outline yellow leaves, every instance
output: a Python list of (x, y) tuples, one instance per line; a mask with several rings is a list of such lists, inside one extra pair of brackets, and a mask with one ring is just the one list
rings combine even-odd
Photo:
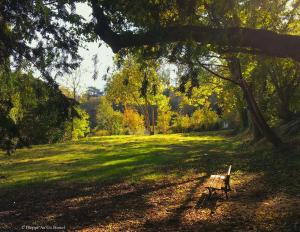
[(123, 123), (123, 127), (128, 130), (127, 133), (132, 134), (144, 133), (144, 121), (143, 116), (142, 116), (136, 111), (132, 109), (128, 108), (124, 111)]
[(158, 114), (157, 123), (157, 127), (159, 131), (160, 132), (164, 134), (167, 133), (170, 127), (171, 116), (171, 111), (159, 111)]
[[(299, 21), (296, 21), (291, 23), (290, 24), (288, 27), (289, 29), (289, 34), (294, 35), (300, 35), (300, 25)], [(300, 14), (298, 17), (300, 18)]]
[(173, 130), (175, 130), (177, 132), (184, 132), (188, 131), (189, 127), (190, 129), (191, 122), (190, 117), (187, 115), (177, 115), (175, 119), (173, 121)]
[(169, 9), (165, 11), (160, 13), (160, 19), (161, 19), (160, 21), (162, 25), (165, 25), (172, 22), (176, 22), (179, 18), (179, 13), (177, 9), (175, 8), (171, 9)]
[(219, 94), (223, 91), (222, 86), (213, 85), (212, 83), (204, 83), (199, 86), (201, 87), (195, 88), (193, 89), (192, 94), (191, 103), (195, 105), (203, 105), (208, 101), (209, 97), (213, 94)]
[(241, 10), (240, 14), (239, 15), (240, 22), (241, 26), (246, 26), (248, 21), (248, 18), (247, 13), (249, 13), (245, 10)]
[(202, 4), (198, 6), (196, 12), (195, 11), (196, 15), (198, 15), (200, 16), (206, 13), (206, 10), (204, 5)]
[(247, 66), (246, 64), (243, 72), (244, 79), (245, 78), (251, 78), (253, 72), (257, 66), (258, 65), (258, 61), (255, 59), (252, 60), (248, 59), (247, 62)]
[[(159, 99), (157, 98), (163, 93), (163, 80), (159, 75), (157, 70), (159, 69), (159, 63), (153, 60), (148, 60), (143, 62), (141, 65), (136, 58), (130, 55), (124, 62), (121, 69), (117, 72), (108, 80), (107, 87), (107, 94), (110, 100), (116, 103), (130, 104), (134, 104), (141, 105), (146, 104), (145, 97), (150, 104), (156, 104)], [(147, 85), (143, 87), (144, 80), (146, 77)], [(141, 96), (141, 90), (144, 91), (146, 96)], [(156, 47), (152, 47), (153, 50), (160, 49), (157, 45)]]
[(199, 109), (194, 112), (191, 119), (191, 123), (194, 128), (198, 128), (202, 127), (206, 129), (207, 129), (217, 123), (219, 119), (217, 114), (213, 111), (211, 110), (209, 106), (209, 102), (207, 102), (202, 109)]
[(13, 97), (12, 98), (13, 107), (10, 111), (9, 113), (9, 117), (16, 123), (18, 120), (18, 119), (22, 117), (21, 110), (21, 98), (20, 93), (15, 93)]

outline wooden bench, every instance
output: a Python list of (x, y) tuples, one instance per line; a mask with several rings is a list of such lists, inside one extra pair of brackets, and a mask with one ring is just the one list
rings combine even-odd
[(226, 175), (211, 175), (206, 186), (209, 192), (208, 199), (209, 200), (214, 192), (216, 192), (216, 190), (220, 190), (224, 191), (226, 195), (226, 199), (228, 199), (228, 192), (231, 191), (230, 184), (230, 180), (231, 164), (228, 169), (228, 171)]

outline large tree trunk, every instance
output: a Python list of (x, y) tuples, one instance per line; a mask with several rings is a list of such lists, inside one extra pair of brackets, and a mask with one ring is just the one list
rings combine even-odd
[(249, 126), (250, 131), (252, 134), (253, 138), (253, 142), (257, 142), (258, 141), (264, 137), (257, 125), (256, 125), (252, 116), (250, 112), (249, 113), (249, 122), (250, 128)]
[(256, 102), (252, 92), (249, 87), (247, 83), (244, 79), (242, 75), (239, 59), (235, 58), (231, 59), (229, 63), (230, 71), (232, 75), (239, 84), (243, 92), (246, 101), (248, 106), (248, 109), (251, 114), (253, 122), (259, 129), (263, 136), (276, 147), (279, 147), (283, 145), (282, 141), (281, 140), (271, 128), (270, 128), (262, 114)]
[(241, 121), (241, 129), (245, 129), (249, 127), (249, 122), (247, 109), (243, 108), (239, 110), (240, 117)]
[(280, 139), (275, 133), (269, 126), (267, 123), (258, 107), (253, 95), (244, 79), (243, 79), (239, 82), (241, 83), (241, 87), (243, 90), (247, 104), (248, 104), (249, 110), (253, 118), (253, 121), (258, 128), (259, 128), (261, 133), (276, 147), (278, 147), (282, 145), (282, 141)]

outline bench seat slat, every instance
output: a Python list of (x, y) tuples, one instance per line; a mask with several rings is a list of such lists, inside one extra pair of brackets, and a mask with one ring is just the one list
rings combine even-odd
[(205, 187), (209, 190), (208, 200), (209, 199), (210, 199), (212, 195), (212, 194), (216, 192), (216, 190), (220, 190), (224, 191), (226, 195), (226, 199), (228, 199), (228, 192), (231, 191), (230, 184), (230, 178), (231, 168), (232, 166), (230, 165), (229, 167), (226, 175), (211, 175)]
[(225, 182), (224, 182), (226, 178), (226, 176), (222, 175), (211, 175), (209, 179), (206, 187), (209, 188), (217, 189), (221, 189), (225, 187)]

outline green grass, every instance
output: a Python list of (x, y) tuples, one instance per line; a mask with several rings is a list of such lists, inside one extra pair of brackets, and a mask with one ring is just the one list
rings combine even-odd
[[(35, 146), (31, 149), (20, 149), (9, 158), (0, 152), (0, 228), (11, 231), (24, 225), (67, 225), (71, 231), (80, 229), (110, 231), (126, 230), (131, 231), (156, 231), (162, 228), (168, 231), (175, 231), (181, 228), (186, 231), (197, 231), (200, 227), (205, 231), (255, 231), (250, 228), (255, 228), (259, 231), (296, 231), (299, 224), (300, 154), (298, 147), (282, 152), (275, 151), (266, 146), (249, 146), (244, 144), (243, 136), (229, 137), (226, 131), (195, 134), (181, 134), (146, 136), (120, 136), (94, 137), (75, 142), (51, 145)], [(210, 174), (223, 173), (227, 170), (229, 164), (232, 164), (231, 186), (235, 190), (230, 192), (230, 200), (224, 201), (220, 195), (198, 209), (198, 207), (206, 193), (205, 182)]]
[[(171, 178), (185, 178), (191, 175), (210, 174), (214, 172), (226, 171), (229, 164), (233, 164), (233, 172), (239, 175), (254, 173), (262, 173), (267, 183), (274, 187), (279, 185), (282, 189), (289, 188), (289, 191), (298, 191), (300, 182), (298, 176), (300, 164), (297, 155), (284, 155), (268, 150), (264, 150), (253, 152), (243, 146), (241, 139), (237, 137), (233, 138), (226, 137), (213, 132), (202, 134), (184, 134), (141, 136), (118, 136), (94, 137), (75, 142), (60, 144), (36, 146), (30, 149), (20, 149), (10, 157), (5, 156), (4, 153), (0, 153), (0, 185), (2, 189), (45, 184), (60, 182), (104, 182), (125, 181), (129, 182), (156, 181)], [(288, 186), (292, 182), (292, 187)]]
[(183, 170), (179, 169), (196, 166), (195, 160), (203, 155), (203, 152), (207, 152), (213, 142), (222, 142), (224, 138), (217, 136), (201, 136), (201, 137), (177, 135), (157, 135), (153, 136), (120, 136), (98, 137), (89, 138), (81, 141), (63, 144), (36, 146), (30, 149), (19, 149), (12, 157), (7, 157), (2, 153), (0, 157), (0, 175), (6, 178), (1, 180), (1, 187), (13, 187), (21, 185), (26, 185), (30, 183), (48, 183), (54, 181), (78, 181), (82, 182), (99, 181), (105, 181), (121, 179), (127, 179), (131, 181), (140, 181), (144, 179), (150, 179), (163, 178), (165, 173), (171, 171), (175, 175), (181, 175)]

